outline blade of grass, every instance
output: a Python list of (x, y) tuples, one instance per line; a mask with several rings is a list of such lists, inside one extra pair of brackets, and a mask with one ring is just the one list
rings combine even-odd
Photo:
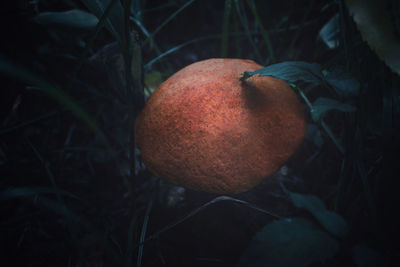
[(179, 45), (172, 48), (161, 54), (144, 65), (145, 70), (148, 71), (152, 66), (155, 63), (166, 56), (177, 51), (182, 48), (190, 44), (205, 40), (213, 38), (220, 38), (220, 35), (211, 35), (209, 36), (201, 37), (191, 40)]
[(142, 21), (142, 0), (134, 0), (130, 2), (132, 3), (131, 4), (130, 9), (132, 15), (140, 22)]
[(134, 213), (130, 222), (128, 232), (128, 240), (126, 258), (127, 256), (127, 265), (125, 266), (129, 267), (133, 266), (133, 259), (134, 245), (136, 238), (137, 217), (136, 213), (135, 215)]
[[(69, 95), (57, 86), (48, 82), (32, 72), (16, 64), (0, 59), (0, 73), (4, 73), (6, 75), (29, 84), (32, 84), (36, 86), (47, 95), (51, 98), (55, 100), (78, 118), (82, 120), (87, 126), (99, 139), (113, 159), (118, 163), (115, 151), (112, 148), (108, 140), (102, 130), (97, 125), (97, 124), (88, 113), (81, 108)], [(130, 194), (131, 191), (130, 184), (122, 170), (122, 168), (119, 168), (123, 182)]]
[(193, 210), (186, 215), (171, 223), (167, 225), (160, 230), (146, 238), (145, 240), (141, 240), (140, 244), (144, 243), (150, 240), (156, 239), (159, 235), (171, 229), (187, 220), (195, 215), (209, 206), (221, 201), (229, 201), (243, 205), (260, 212), (279, 219), (285, 218), (281, 216), (273, 213), (264, 209), (257, 207), (257, 206), (246, 201), (227, 196), (219, 196), (197, 208)]
[(152, 35), (153, 38), (166, 24), (167, 24), (173, 19), (181, 12), (195, 1), (196, 0), (190, 0), (183, 5), (176, 11), (172, 14), (162, 23), (153, 31), (151, 35)]
[(154, 49), (158, 57), (162, 53), (159, 47), (156, 43), (153, 37), (150, 33), (141, 22), (141, 21), (131, 16), (130, 19), (139, 30), (140, 31), (142, 35), (144, 35), (146, 38), (144, 42), (142, 42), (142, 46), (146, 45), (149, 41), (150, 45), (150, 49)]
[(138, 255), (136, 267), (141, 267), (142, 265), (143, 250), (144, 246), (144, 242), (146, 234), (149, 218), (150, 213), (152, 209), (153, 201), (153, 199), (150, 199), (150, 201), (147, 207), (143, 223), (142, 227), (141, 232), (139, 243)]
[[(367, 205), (371, 215), (370, 217), (374, 220), (378, 219), (377, 218), (377, 214), (375, 206), (370, 184), (369, 184), (367, 172), (366, 172), (364, 164), (361, 160), (362, 159), (358, 159), (356, 162), (362, 185), (366, 200), (367, 200)], [(376, 222), (377, 221), (373, 222), (376, 223)]]
[[(130, 103), (129, 114), (128, 120), (131, 126), (135, 124), (135, 120), (144, 105), (143, 67), (141, 42), (138, 34), (136, 33), (132, 39), (130, 26), (131, 18), (131, 0), (124, 0), (123, 3), (124, 8), (125, 36), (124, 40), (125, 40), (124, 46), (122, 47), (124, 63), (125, 63), (125, 81), (127, 93), (127, 97), (130, 97), (128, 103)], [(135, 184), (136, 176), (136, 160), (137, 158), (135, 146), (135, 132), (130, 130), (129, 146), (130, 164), (130, 178), (134, 185)]]
[[(295, 33), (292, 39), (288, 49), (288, 54), (291, 55), (293, 54), (294, 47), (297, 41), (297, 40), (302, 32), (302, 28), (304, 27), (300, 27)], [(305, 23), (311, 12), (315, 2), (315, 0), (312, 0), (310, 4), (309, 4), (306, 12), (305, 12), (301, 22), (300, 25), (305, 25)]]
[(25, 223), (34, 219), (43, 214), (43, 211), (35, 211), (33, 212), (26, 212), (20, 215), (14, 215), (10, 217), (5, 218), (0, 221), (0, 227), (2, 227), (7, 226), (5, 227), (11, 226), (15, 227), (17, 225), (21, 223)]
[[(45, 168), (46, 172), (56, 196), (58, 203), (60, 209), (65, 218), (67, 228), (72, 242), (75, 246), (76, 252), (81, 261), (84, 262), (84, 257), (80, 245), (77, 234), (76, 228), (74, 225), (74, 221), (71, 216), (72, 214), (69, 210), (57, 184), (54, 176), (49, 166), (49, 162), (43, 159), (43, 158), (39, 152), (32, 143), (28, 139), (28, 143), (36, 156)], [(79, 220), (80, 222), (80, 217), (81, 216), (77, 215)]]
[[(130, 26), (131, 16), (130, 12), (131, 0), (124, 0), (124, 5), (125, 39), (125, 46), (122, 48), (125, 66), (126, 84), (127, 94), (130, 99), (131, 107), (129, 110), (129, 119), (130, 125), (134, 125), (136, 117), (144, 106), (144, 87), (143, 83), (144, 77), (143, 72), (142, 53), (141, 42), (137, 33), (132, 40)], [(130, 165), (130, 178), (133, 184), (135, 184), (136, 178), (136, 160), (137, 158), (135, 146), (135, 131), (131, 130), (130, 133), (129, 145)]]
[[(75, 225), (75, 228), (82, 228), (89, 229), (94, 226), (85, 218), (80, 214), (70, 209), (65, 209), (60, 205), (59, 201), (52, 198), (48, 198), (43, 196), (38, 196), (31, 202), (36, 206), (44, 210), (49, 211), (60, 216), (65, 221), (65, 225), (67, 225), (67, 231), (70, 232), (68, 225), (73, 226)], [(79, 241), (77, 244), (76, 241), (77, 241), (76, 236), (73, 236), (71, 239), (73, 245), (79, 246)], [(73, 230), (74, 235), (76, 234), (74, 227), (70, 230)], [(64, 226), (64, 223), (60, 223), (63, 224)]]
[(237, 1), (239, 0), (234, 0), (235, 5), (238, 17), (242, 25), (245, 30), (248, 40), (253, 48), (254, 52), (256, 57), (259, 62), (263, 62), (262, 58), (258, 49), (252, 37), (251, 33), (249, 29), (247, 17), (246, 18), (245, 12), (242, 11), (242, 7), (240, 5), (241, 2)]
[[(131, 39), (130, 16), (130, 12), (131, 0), (122, 0), (124, 11), (124, 24), (123, 39), (124, 41), (121, 46), (121, 49), (123, 53), (123, 57), (125, 65), (126, 88), (131, 99), (130, 103), (134, 104), (136, 102), (131, 98), (135, 95), (132, 91), (133, 80), (132, 71), (132, 65), (133, 49), (131, 49), (131, 45), (132, 41)], [(134, 90), (139, 88), (133, 88)]]
[(78, 200), (85, 205), (89, 205), (86, 201), (78, 196), (71, 193), (70, 192), (59, 189), (60, 190), (55, 190), (54, 188), (44, 187), (14, 187), (12, 188), (8, 188), (1, 192), (0, 193), (0, 201), (3, 201), (16, 198), (26, 198), (38, 195), (45, 194), (59, 194), (62, 196), (64, 196)]
[[(104, 12), (102, 12), (98, 22), (96, 26), (85, 45), (84, 49), (80, 57), (79, 58), (77, 63), (73, 70), (73, 76), (74, 78), (82, 66), (90, 49), (93, 45), (94, 41), (102, 28), (108, 23), (109, 25), (110, 23), (108, 17), (112, 9), (117, 2), (116, 0), (111, 0)], [(119, 42), (120, 44), (120, 39)]]
[(239, 34), (239, 20), (236, 8), (233, 13), (233, 22), (234, 32), (236, 35), (235, 41), (236, 55), (237, 58), (241, 58), (242, 49), (241, 44), (241, 37)]
[(343, 146), (339, 141), (334, 135), (330, 128), (325, 122), (322, 118), (321, 121), (321, 126), (327, 134), (329, 137), (334, 143), (336, 147), (342, 155), (343, 154), (345, 153), (345, 150)]
[(150, 49), (154, 48), (156, 52), (158, 55), (162, 53), (161, 52), (158, 46), (155, 42), (154, 39), (149, 32), (145, 27), (139, 20), (134, 17), (131, 16), (130, 19), (141, 32), (147, 39), (150, 43)]
[(350, 168), (348, 162), (350, 161), (346, 158), (349, 156), (345, 156), (342, 160), (341, 165), (339, 177), (337, 184), (337, 191), (333, 204), (333, 210), (337, 211), (343, 200), (343, 195), (344, 187), (346, 183), (346, 180), (349, 176), (350, 178), (349, 172)]
[(142, 51), (141, 41), (138, 35), (136, 34), (132, 41), (132, 45), (131, 46), (132, 50), (132, 54), (130, 60), (130, 69), (131, 67), (130, 76), (132, 77), (133, 101), (133, 106), (135, 118), (144, 106), (144, 71)]
[(222, 31), (221, 38), (221, 57), (223, 58), (227, 57), (228, 51), (228, 44), (229, 30), (229, 26), (230, 16), (231, 12), (232, 0), (225, 0), (224, 14)]
[[(51, 111), (45, 114), (43, 114), (34, 118), (20, 123), (14, 126), (8, 127), (9, 128), (0, 129), (0, 135), (9, 133), (13, 131), (19, 130), (19, 129), (46, 119), (54, 116), (58, 114), (67, 110), (66, 108), (62, 108), (59, 110)], [(79, 104), (82, 104), (87, 102), (91, 100), (93, 100), (93, 98), (88, 98), (90, 99), (86, 99), (75, 101)]]
[[(86, 7), (94, 14), (99, 18), (103, 17), (106, 12), (107, 14), (105, 17), (105, 26), (115, 38), (119, 44), (123, 44), (123, 31), (122, 8), (121, 4), (119, 0), (81, 0)], [(105, 4), (108, 6), (104, 9)]]
[[(151, 60), (144, 65), (144, 68), (147, 72), (151, 68), (153, 64), (154, 64), (166, 56), (173, 53), (186, 46), (200, 41), (217, 38), (221, 38), (221, 35), (210, 35), (208, 36), (200, 37), (186, 42), (182, 44), (176, 46), (170, 49)], [(230, 36), (235, 36), (237, 41), (236, 46), (237, 50), (237, 54), (236, 57), (240, 57), (241, 51), (241, 49), (240, 36), (247, 35), (247, 33), (239, 32), (229, 33)], [(251, 35), (255, 35), (257, 33), (250, 33)]]
[(365, 168), (364, 162), (362, 162), (361, 156), (359, 156), (355, 163), (361, 180), (363, 192), (366, 200), (367, 202), (367, 207), (369, 211), (371, 222), (375, 236), (380, 243), (385, 243), (386, 241), (385, 235), (383, 230), (381, 226), (380, 218), (377, 211), (374, 199), (369, 181), (367, 172)]
[(62, 209), (67, 210), (67, 208), (64, 200), (56, 183), (54, 176), (51, 171), (49, 166), (49, 162), (45, 161), (42, 157), (39, 152), (35, 147), (29, 140), (28, 143), (36, 156), (40, 161), (44, 167), (51, 183), (53, 189), (60, 204), (62, 208)]
[(150, 7), (146, 9), (143, 10), (143, 13), (148, 13), (160, 11), (167, 8), (172, 7), (174, 7), (179, 6), (177, 2), (178, 1), (169, 1), (165, 3), (164, 2), (161, 4), (155, 7)]
[[(335, 137), (333, 133), (329, 127), (324, 121), (325, 120), (321, 119), (319, 121), (320, 126), (324, 129), (325, 133), (327, 134), (341, 154), (344, 154), (345, 152), (343, 145), (339, 142), (339, 140)], [(290, 84), (291, 87), (296, 88), (299, 94), (303, 99), (311, 111), (312, 109), (313, 111), (313, 106), (307, 97), (304, 93), (300, 88), (293, 84)]]
[(1, 72), (18, 80), (21, 80), (29, 84), (33, 84), (50, 97), (57, 101), (63, 106), (70, 111), (77, 117), (84, 121), (88, 127), (92, 130), (95, 135), (98, 136), (103, 143), (106, 147), (110, 148), (109, 142), (107, 140), (103, 132), (100, 130), (95, 122), (88, 113), (85, 112), (82, 108), (78, 106), (72, 98), (66, 93), (58, 87), (48, 82), (24, 68), (13, 63), (4, 60), (0, 60), (0, 72)]
[(246, 0), (247, 3), (250, 8), (257, 23), (259, 27), (264, 41), (267, 47), (271, 62), (271, 63), (275, 63), (276, 59), (275, 58), (274, 52), (270, 39), (268, 32), (265, 30), (254, 3), (252, 0)]
[(45, 119), (49, 118), (58, 114), (60, 112), (58, 111), (53, 111), (48, 113), (26, 121), (11, 127), (3, 129), (0, 130), (0, 135), (6, 134), (14, 131), (19, 130), (19, 129), (35, 123)]
[(348, 25), (346, 20), (347, 16), (344, 5), (343, 0), (338, 0), (337, 2), (339, 7), (340, 23), (340, 30), (341, 36), (343, 43), (344, 53), (346, 61), (346, 68), (349, 72), (350, 68), (350, 63), (349, 44), (347, 34), (348, 31), (346, 26)]
[(398, 114), (399, 103), (395, 101), (400, 101), (399, 95), (400, 83), (398, 79), (392, 79), (392, 81), (388, 83), (387, 80), (382, 79), (381, 85), (383, 89), (383, 93), (381, 97), (382, 109), (382, 132), (383, 136), (382, 149), (382, 155), (385, 160), (383, 160), (384, 168), (384, 176), (386, 180), (394, 181), (396, 171), (393, 167), (395, 166), (393, 160), (395, 160), (397, 152), (397, 147), (392, 145), (397, 142), (395, 136), (399, 134), (397, 130), (398, 126), (399, 112)]

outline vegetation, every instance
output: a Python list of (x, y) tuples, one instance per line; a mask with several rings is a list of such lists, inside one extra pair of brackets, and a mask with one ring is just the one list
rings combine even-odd
[[(2, 39), (0, 53), (1, 100), (0, 151), (0, 226), (1, 266), (315, 266), (395, 266), (398, 225), (398, 189), (396, 185), (400, 122), (399, 67), (400, 4), (395, 0), (380, 1), (340, 0), (261, 1), (257, 0), (170, 0), (166, 1), (146, 0), (19, 0), (2, 3), (0, 21)], [(286, 80), (302, 101), (308, 118), (307, 135), (302, 147), (279, 172), (249, 192), (233, 196), (221, 196), (175, 187), (153, 176), (140, 161), (140, 152), (135, 147), (133, 125), (146, 100), (160, 83), (177, 70), (195, 61), (214, 57), (249, 58), (268, 67), (243, 74), (242, 80), (252, 75), (269, 75)]]

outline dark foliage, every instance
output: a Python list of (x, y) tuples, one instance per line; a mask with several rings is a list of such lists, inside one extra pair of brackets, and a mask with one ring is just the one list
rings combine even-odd
[[(20, 0), (2, 1), (0, 9), (0, 73), (1, 81), (0, 144), (0, 266), (292, 266), (293, 262), (303, 266), (396, 266), (399, 222), (397, 218), (399, 189), (397, 185), (400, 120), (399, 70), (392, 66), (399, 58), (388, 61), (383, 56), (379, 42), (372, 43), (354, 21), (347, 2), (363, 2), (367, 11), (371, 1), (332, 1), (185, 0), (158, 1), (154, 0)], [(213, 57), (247, 58), (269, 67), (243, 75), (271, 75), (288, 81), (304, 104), (308, 121), (307, 136), (300, 149), (279, 172), (249, 192), (229, 197), (191, 191), (171, 185), (153, 176), (140, 161), (140, 151), (135, 150), (133, 124), (145, 101), (160, 83), (177, 70), (193, 62)], [(393, 45), (398, 45), (400, 13), (398, 1), (387, 0), (380, 18), (387, 17), (390, 26), (376, 27), (383, 34), (391, 30)], [(373, 15), (363, 21), (374, 22)]]

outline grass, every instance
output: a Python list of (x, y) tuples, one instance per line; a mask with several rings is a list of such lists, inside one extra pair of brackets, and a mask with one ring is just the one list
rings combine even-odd
[[(315, 214), (299, 208), (290, 199), (289, 192), (315, 196), (322, 200), (328, 211), (344, 219), (351, 231), (343, 238), (334, 237), (340, 246), (340, 252), (323, 262), (315, 262), (319, 266), (336, 266), (362, 262), (368, 257), (358, 251), (370, 251), (378, 262), (383, 259), (390, 263), (395, 252), (390, 243), (398, 240), (391, 236), (398, 226), (392, 216), (396, 210), (398, 190), (395, 185), (396, 169), (393, 160), (398, 143), (399, 77), (387, 67), (362, 39), (343, 1), (270, 1), (167, 1), (159, 5), (149, 1), (130, 0), (90, 1), (69, 0), (58, 6), (50, 1), (41, 1), (36, 5), (26, 2), (10, 4), (9, 13), (0, 22), (6, 38), (0, 53), (0, 74), (2, 78), (3, 113), (0, 129), (0, 221), (0, 234), (6, 255), (1, 265), (19, 266), (234, 266), (252, 245), (252, 236), (274, 221), (276, 226), (281, 219), (300, 217), (315, 223)], [(294, 87), (304, 105), (309, 123), (316, 131), (309, 134), (299, 151), (287, 164), (288, 173), (281, 171), (252, 191), (233, 197), (179, 190), (153, 176), (139, 160), (140, 156), (134, 146), (133, 124), (144, 103), (144, 76), (157, 71), (165, 78), (180, 68), (194, 61), (221, 56), (253, 59), (263, 64), (289, 60), (315, 62), (329, 69), (342, 68), (361, 84), (357, 94), (345, 90), (339, 91), (327, 84), (313, 85), (300, 81)], [(30, 22), (37, 14), (49, 11), (66, 11), (72, 9), (80, 9), (96, 14), (98, 24), (90, 29), (68, 29), (62, 25), (49, 27)], [(318, 98), (327, 98), (356, 107), (356, 112), (329, 111), (318, 123), (312, 120), (311, 111)], [(318, 37), (318, 32), (336, 12), (340, 17), (339, 46), (329, 50)], [(107, 61), (97, 53), (111, 42), (116, 49), (105, 50)], [(18, 36), (13, 33), (12, 25), (23, 25)], [(343, 87), (350, 84), (348, 78), (337, 76)]]

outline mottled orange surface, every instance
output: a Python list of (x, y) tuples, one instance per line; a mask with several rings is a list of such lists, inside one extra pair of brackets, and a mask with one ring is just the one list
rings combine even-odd
[(149, 99), (137, 120), (135, 127), (138, 146), (142, 154), (142, 159), (150, 171), (174, 184), (197, 190), (201, 190), (216, 193), (234, 194), (247, 191), (278, 170), (294, 152), (302, 141), (306, 128), (302, 107), (293, 91), (284, 81), (270, 77), (252, 77), (243, 82), (239, 80), (245, 70), (252, 71), (263, 67), (252, 61), (237, 59), (209, 59), (192, 64), (177, 72), (162, 84)]

